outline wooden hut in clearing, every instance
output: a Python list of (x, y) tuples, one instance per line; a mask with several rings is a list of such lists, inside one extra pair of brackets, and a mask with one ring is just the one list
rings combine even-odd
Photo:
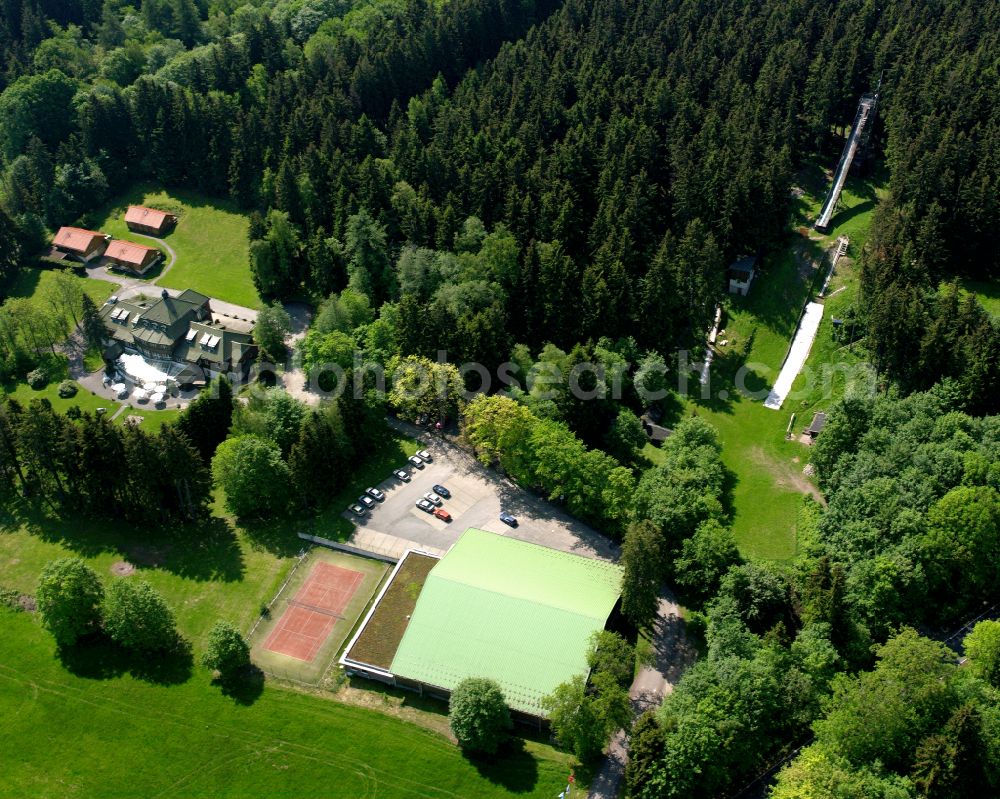
[(133, 206), (128, 207), (125, 217), (125, 222), (131, 231), (154, 236), (161, 236), (170, 230), (177, 222), (177, 216), (161, 210), (140, 206)]
[(143, 274), (159, 261), (162, 255), (158, 249), (122, 240), (114, 240), (108, 245), (105, 256), (111, 263), (120, 268), (138, 275)]
[(64, 226), (59, 229), (53, 239), (52, 243), (54, 250), (87, 263), (100, 256), (108, 245), (110, 237), (104, 233), (73, 227)]

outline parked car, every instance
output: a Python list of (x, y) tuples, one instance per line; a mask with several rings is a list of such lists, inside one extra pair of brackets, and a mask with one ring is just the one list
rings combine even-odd
[(416, 506), (420, 509), (428, 513), (432, 513), (435, 509), (433, 504), (426, 499), (422, 498), (416, 501)]
[(442, 497), (446, 498), (450, 498), (451, 494), (449, 490), (443, 485), (436, 484), (432, 487), (434, 492)]
[(440, 507), (433, 510), (433, 515), (439, 519), (448, 522), (452, 520), (451, 514), (445, 509)]
[(366, 494), (360, 496), (358, 502), (366, 508), (369, 509), (373, 508), (376, 504), (374, 499)]
[(410, 474), (403, 469), (398, 469), (393, 471), (393, 475), (400, 480), (404, 482), (410, 482)]
[(418, 455), (413, 455), (408, 458), (409, 463), (415, 467), (419, 469), (424, 468), (424, 462)]
[(418, 450), (416, 454), (419, 457), (424, 461), (429, 463), (433, 461), (431, 454), (426, 450)]
[(349, 508), (349, 510), (358, 516), (364, 516), (366, 512), (364, 507), (358, 504), (352, 504)]
[(368, 487), (365, 492), (368, 496), (380, 502), (384, 501), (385, 497), (385, 493), (374, 487)]
[(427, 500), (436, 506), (440, 506), (442, 503), (441, 497), (436, 494), (437, 493), (429, 492), (423, 495), (423, 498)]
[(508, 512), (504, 511), (505, 512), (501, 512), (499, 517), (501, 521), (511, 527), (518, 527), (518, 519)]

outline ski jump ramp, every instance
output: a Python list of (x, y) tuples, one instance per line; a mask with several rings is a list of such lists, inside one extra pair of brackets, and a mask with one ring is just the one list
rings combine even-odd
[(824, 308), (823, 303), (809, 302), (806, 306), (794, 339), (780, 371), (778, 378), (764, 403), (765, 408), (779, 410), (790, 391), (796, 378), (806, 362), (823, 316)]
[(815, 223), (814, 227), (821, 232), (826, 232), (829, 228), (837, 203), (860, 143), (865, 134), (871, 112), (877, 102), (877, 94), (866, 94), (861, 99), (851, 132), (842, 152), (830, 190), (825, 201), (819, 217)]

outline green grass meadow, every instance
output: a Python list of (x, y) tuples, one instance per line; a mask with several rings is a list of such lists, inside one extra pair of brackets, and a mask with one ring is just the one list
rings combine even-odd
[(178, 215), (178, 224), (162, 239), (176, 252), (177, 259), (170, 271), (157, 281), (157, 285), (178, 289), (190, 288), (221, 300), (256, 309), (263, 306), (251, 279), (249, 263), (248, 218), (226, 201), (208, 198), (193, 192), (182, 190), (163, 191), (151, 186), (137, 186), (93, 216), (92, 223), (95, 228), (119, 238), (150, 245), (149, 238), (130, 233), (124, 221), (124, 215), (129, 205), (138, 204), (169, 211)]
[(210, 682), (209, 672), (197, 666), (188, 680), (142, 678), (123, 672), (97, 654), (79, 656), (68, 668), (57, 658), (53, 641), (41, 628), (36, 615), (0, 609), (4, 635), (0, 637), (0, 745), (4, 767), (0, 772), (0, 796), (114, 797), (119, 796), (191, 797), (196, 796), (231, 797), (262, 796), (362, 798), (380, 796), (453, 799), (459, 797), (555, 796), (564, 784), (570, 764), (548, 748), (530, 743), (492, 764), (478, 765), (468, 760), (444, 736), (387, 715), (264, 684), (257, 695), (228, 696)]
[[(34, 303), (48, 308), (47, 297), (58, 270), (23, 267), (15, 274), (7, 288), (9, 298), (28, 298)], [(117, 287), (114, 283), (74, 275), (84, 292), (89, 295), (96, 305), (101, 306)], [(67, 326), (73, 321), (67, 317)]]
[(138, 407), (132, 407), (123, 411), (116, 421), (121, 424), (125, 424), (129, 416), (141, 417), (140, 428), (146, 432), (152, 434), (156, 433), (166, 424), (177, 420), (181, 414), (181, 410), (169, 407), (162, 410)]
[(106, 408), (109, 414), (114, 413), (120, 403), (114, 400), (97, 396), (77, 384), (78, 388), (77, 394), (70, 398), (63, 398), (58, 396), (58, 388), (59, 380), (54, 380), (45, 387), (39, 390), (33, 389), (24, 382), (3, 386), (3, 392), (26, 407), (34, 399), (47, 399), (56, 411), (65, 413), (70, 407), (76, 406), (85, 411), (95, 412), (99, 408)]

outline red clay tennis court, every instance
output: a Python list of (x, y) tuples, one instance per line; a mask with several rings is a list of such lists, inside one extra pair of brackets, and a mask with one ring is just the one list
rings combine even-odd
[(308, 662), (313, 660), (340, 618), (343, 611), (364, 579), (363, 573), (327, 563), (316, 563), (307, 580), (292, 599), (283, 615), (264, 643), (266, 649)]

